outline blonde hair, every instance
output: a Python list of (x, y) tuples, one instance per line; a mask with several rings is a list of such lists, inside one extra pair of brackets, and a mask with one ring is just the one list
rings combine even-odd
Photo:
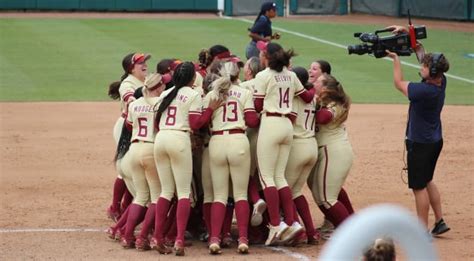
[(396, 257), (395, 248), (394, 244), (392, 240), (388, 238), (380, 238), (376, 239), (373, 245), (364, 253), (364, 257), (366, 261), (394, 261)]
[(212, 83), (213, 88), (216, 92), (219, 98), (225, 100), (226, 100), (228, 95), (228, 91), (231, 87), (234, 82), (238, 79), (240, 71), (240, 69), (236, 63), (232, 62), (224, 62), (221, 67), (219, 71), (220, 78), (219, 78)]

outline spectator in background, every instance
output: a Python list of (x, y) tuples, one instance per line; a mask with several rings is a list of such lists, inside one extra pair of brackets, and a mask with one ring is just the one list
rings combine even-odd
[(272, 26), (271, 19), (277, 16), (276, 9), (276, 3), (272, 2), (266, 2), (262, 4), (261, 9), (253, 25), (249, 30), (249, 37), (251, 38), (251, 42), (247, 45), (246, 52), (246, 58), (249, 59), (252, 57), (259, 57), (259, 50), (256, 45), (258, 41), (268, 42), (274, 39), (280, 39), (280, 34), (278, 33), (272, 34)]

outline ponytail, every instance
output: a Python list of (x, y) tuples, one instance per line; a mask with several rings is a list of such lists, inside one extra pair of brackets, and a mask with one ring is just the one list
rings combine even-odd
[(155, 119), (156, 125), (159, 126), (159, 122), (163, 113), (170, 105), (177, 95), (179, 90), (183, 87), (191, 84), (195, 76), (195, 68), (193, 62), (185, 62), (178, 65), (174, 73), (173, 77), (173, 81), (175, 85), (174, 89), (164, 97), (161, 103), (158, 108)]
[(290, 59), (294, 56), (296, 56), (296, 53), (291, 49), (287, 51), (281, 49), (271, 54), (267, 52), (268, 66), (269, 68), (278, 72), (281, 72), (283, 69), (283, 67), (288, 67), (290, 64)]
[(228, 90), (231, 88), (232, 84), (230, 77), (226, 76), (221, 76), (221, 77), (214, 81), (213, 83), (214, 89), (216, 92), (219, 98), (219, 99), (226, 100), (228, 96)]
[(127, 128), (126, 126), (127, 122), (125, 120), (122, 126), (122, 129), (118, 144), (117, 146), (115, 155), (114, 160), (115, 162), (119, 160), (124, 157), (124, 156), (128, 151), (131, 145), (132, 131)]
[(262, 15), (264, 15), (266, 11), (261, 10), (257, 16), (257, 17), (254, 22), (253, 26), (255, 26), (256, 23)]
[(116, 81), (111, 83), (109, 86), (108, 92), (108, 96), (114, 100), (116, 100), (120, 99), (120, 95), (119, 90), (120, 86), (124, 79), (128, 77), (128, 72), (125, 72), (121, 77), (120, 81)]

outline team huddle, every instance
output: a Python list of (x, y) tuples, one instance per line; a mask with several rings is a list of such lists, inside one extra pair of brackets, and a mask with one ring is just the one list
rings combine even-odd
[[(144, 250), (155, 249), (161, 254), (185, 255), (185, 246), (190, 246), (189, 235), (198, 230), (200, 239), (207, 242), (210, 254), (221, 254), (221, 248), (231, 247), (237, 238), (237, 253), (248, 254), (250, 244), (281, 245), (315, 244), (324, 239), (355, 211), (343, 186), (352, 164), (353, 154), (344, 124), (348, 116), (351, 99), (346, 95), (340, 82), (332, 75), (329, 63), (322, 60), (313, 62), (309, 68), (297, 67), (289, 62), (295, 54), (292, 50), (285, 50), (279, 44), (259, 41), (256, 45), (260, 56), (248, 59), (245, 64), (224, 46), (216, 45), (199, 53), (199, 62), (183, 62), (177, 59), (164, 59), (158, 63), (155, 73), (148, 74), (148, 55), (135, 52), (124, 57), (122, 63), (124, 73), (120, 81), (112, 83), (109, 88), (109, 96), (120, 101), (122, 112), (114, 127), (114, 136), (117, 146), (115, 158), (118, 176), (115, 181), (112, 203), (107, 210), (108, 216), (117, 222), (106, 231), (110, 238), (118, 240), (123, 247)], [(307, 198), (302, 194), (306, 183), (324, 217), (324, 224), (319, 229), (314, 226)], [(235, 211), (237, 237), (230, 232)], [(136, 234), (134, 229), (140, 224), (140, 231)], [(239, 79), (243, 69), (244, 81)]]

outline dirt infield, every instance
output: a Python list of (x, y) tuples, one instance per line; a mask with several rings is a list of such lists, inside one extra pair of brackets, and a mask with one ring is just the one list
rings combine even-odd
[[(119, 109), (117, 103), (81, 102), (77, 103), (0, 103), (1, 148), (0, 199), (0, 254), (3, 260), (48, 259), (70, 260), (93, 259), (123, 260), (132, 259), (156, 260), (159, 256), (155, 251), (139, 252), (133, 250), (123, 250), (117, 243), (110, 241), (102, 231), (112, 223), (105, 216), (105, 209), (110, 202), (115, 173), (111, 161), (114, 150), (114, 145), (111, 133)], [(406, 105), (356, 105), (352, 109), (347, 126), (356, 156), (346, 187), (357, 210), (382, 202), (398, 204), (415, 213), (413, 196), (402, 181), (400, 170), (403, 164), (403, 137), (407, 109)], [(453, 228), (445, 237), (433, 240), (442, 260), (459, 260), (474, 259), (474, 249), (470, 248), (474, 241), (474, 201), (472, 195), (474, 167), (473, 163), (474, 107), (460, 106), (446, 106), (442, 113), (445, 143), (434, 178), (441, 192), (446, 222)], [(323, 245), (309, 247), (273, 249), (260, 246), (251, 246), (251, 254), (246, 257), (258, 260), (278, 260), (316, 258)], [(199, 260), (210, 259), (204, 243), (194, 242), (194, 246), (187, 249), (187, 256)], [(235, 253), (235, 249), (224, 250), (223, 256), (212, 259), (226, 259), (245, 260)], [(318, 225), (323, 218), (315, 205), (310, 203), (314, 221)], [(47, 229), (82, 229), (81, 231), (59, 232), (48, 232)], [(41, 229), (36, 232), (22, 232), (17, 229)]]
[[(218, 13), (141, 13), (101, 12), (0, 12), (0, 18), (105, 18), (142, 18), (165, 19), (177, 18), (181, 19), (210, 18), (214, 18), (218, 17)], [(306, 20), (331, 23), (343, 23), (372, 24), (376, 24), (381, 26), (398, 25), (407, 25), (407, 19), (387, 16), (380, 16), (364, 14), (352, 14), (348, 15), (292, 15), (289, 17), (277, 17), (275, 21), (282, 20)], [(414, 18), (413, 20), (415, 25), (424, 25), (429, 28), (463, 32), (474, 32), (474, 22), (464, 22), (449, 20), (441, 20)], [(256, 16), (250, 16), (245, 18), (253, 20)]]

